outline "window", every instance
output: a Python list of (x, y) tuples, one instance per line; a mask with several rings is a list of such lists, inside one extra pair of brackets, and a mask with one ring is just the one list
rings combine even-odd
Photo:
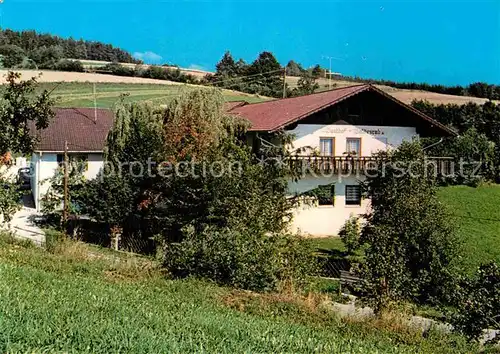
[(328, 185), (321, 185), (313, 189), (308, 191), (301, 194), (302, 197), (306, 197), (313, 198), (318, 201), (318, 206), (333, 206), (335, 201), (335, 184), (330, 184)]
[[(88, 155), (84, 154), (68, 154), (68, 157), (70, 169), (74, 168), (78, 168), (82, 171), (87, 171), (88, 169)], [(57, 162), (60, 167), (62, 167), (64, 163), (64, 154), (57, 154)]]
[(358, 185), (347, 185), (345, 189), (345, 204), (348, 205), (361, 205), (361, 187)]
[(333, 206), (335, 201), (335, 185), (326, 185), (322, 186), (319, 186), (317, 195), (318, 201), (319, 206)]
[(334, 138), (320, 138), (320, 154), (323, 156), (334, 156)]
[(64, 161), (64, 155), (62, 154), (57, 154), (57, 162), (59, 166), (63, 166), (62, 165)]
[(361, 156), (361, 138), (347, 138), (346, 143), (346, 153), (352, 155)]

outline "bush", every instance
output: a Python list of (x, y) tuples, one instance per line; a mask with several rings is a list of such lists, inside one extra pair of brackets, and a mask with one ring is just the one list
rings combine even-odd
[(365, 256), (360, 267), (365, 283), (365, 289), (372, 297), (376, 309), (380, 310), (392, 301), (405, 300), (426, 303), (440, 301), (448, 292), (448, 287), (453, 281), (456, 262), (460, 253), (460, 244), (456, 236), (455, 227), (443, 205), (437, 200), (435, 175), (426, 173), (426, 160), (419, 142), (405, 142), (396, 150), (380, 154), (381, 161), (378, 165), (378, 170), (370, 175), (364, 185), (366, 196), (370, 198), (372, 209), (365, 217), (367, 223), (362, 227), (360, 242), (364, 246)]
[(345, 245), (346, 249), (349, 254), (354, 254), (356, 250), (360, 248), (360, 238), (361, 228), (359, 222), (359, 217), (351, 216), (346, 222), (339, 232), (339, 235)]
[(124, 66), (118, 63), (111, 63), (104, 66), (103, 70), (105, 71), (109, 71), (113, 74), (111, 75), (122, 76), (131, 77), (136, 76), (135, 74), (135, 70), (129, 67)]
[(14, 68), (22, 63), (26, 55), (23, 49), (15, 45), (11, 45), (7, 44), (9, 45), (4, 45), (0, 46), (0, 55), (2, 55), (2, 63), (4, 68)]
[(18, 190), (18, 186), (10, 181), (6, 178), (0, 174), (0, 225), (4, 222), (9, 223), (12, 219), (13, 215), (21, 208), (21, 204), (19, 202), (21, 195)]
[(500, 330), (500, 265), (494, 262), (480, 267), (475, 277), (461, 281), (455, 292), (455, 305), (458, 311), (452, 315), (450, 321), (457, 330), (472, 338), (478, 338), (482, 333), (483, 329), (493, 329)]
[(65, 59), (60, 61), (55, 65), (55, 69), (60, 71), (79, 72), (84, 72), (84, 68), (81, 62), (80, 61), (70, 60)]
[(281, 287), (296, 289), (302, 286), (307, 276), (311, 275), (315, 272), (314, 265), (313, 252), (308, 243), (298, 237), (283, 235), (265, 235), (261, 233), (254, 233), (250, 230), (242, 232), (209, 228), (200, 233), (190, 231), (182, 242), (168, 245), (165, 257), (165, 267), (176, 277), (197, 276), (213, 280), (220, 284), (233, 286), (239, 288), (258, 291), (275, 290)]
[(29, 70), (38, 69), (37, 64), (31, 59), (27, 57), (25, 57), (22, 62), (18, 65), (17, 64), (17, 68), (21, 69), (25, 69)]
[(59, 61), (64, 57), (64, 55), (62, 47), (57, 45), (51, 46), (45, 46), (37, 48), (30, 52), (29, 55), (30, 59), (37, 63), (38, 67), (44, 69), (54, 69)]

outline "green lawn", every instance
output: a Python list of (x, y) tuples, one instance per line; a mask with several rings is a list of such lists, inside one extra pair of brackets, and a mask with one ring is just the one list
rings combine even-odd
[[(97, 106), (101, 108), (111, 108), (119, 99), (122, 94), (127, 95), (125, 99), (126, 102), (148, 101), (153, 102), (165, 102), (178, 95), (185, 90), (191, 90), (196, 87), (185, 85), (138, 84), (104, 83), (96, 83), (96, 88)], [(93, 83), (86, 83), (65, 82), (63, 83), (40, 83), (40, 89), (45, 89), (52, 91), (52, 95), (56, 100), (56, 105), (60, 107), (94, 107)], [(251, 103), (263, 101), (260, 97), (241, 94), (241, 95), (234, 91), (223, 91), (224, 96), (227, 101), (238, 101), (242, 100)]]
[(276, 295), (259, 295), (234, 291), (196, 280), (168, 280), (154, 267), (152, 261), (114, 253), (79, 244), (72, 244), (55, 255), (40, 249), (16, 244), (3, 238), (0, 241), (0, 352), (45, 352), (92, 353), (128, 352), (135, 353), (197, 352), (236, 353), (240, 352), (337, 353), (469, 353), (478, 349), (467, 344), (459, 337), (446, 337), (432, 334), (427, 339), (413, 332), (397, 331), (393, 325), (380, 326), (341, 321), (329, 312), (310, 309), (310, 305), (300, 307), (285, 296), (283, 301)]
[(500, 263), (500, 185), (486, 185), (475, 188), (464, 186), (453, 186), (439, 189), (439, 198), (446, 205), (451, 216), (458, 227), (458, 233), (463, 244), (464, 256), (462, 260), (463, 265), (467, 271), (471, 272), (481, 264), (489, 261), (494, 260)]
[(311, 243), (311, 246), (319, 250), (320, 251), (324, 251), (337, 250), (341, 252), (343, 252), (346, 250), (344, 245), (340, 237), (332, 236), (333, 237), (315, 238), (311, 238), (309, 242)]

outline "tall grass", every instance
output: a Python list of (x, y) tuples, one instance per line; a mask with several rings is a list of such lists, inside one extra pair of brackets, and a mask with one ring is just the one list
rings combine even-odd
[(369, 326), (341, 321), (323, 305), (325, 297), (321, 295), (298, 297), (290, 295), (268, 294), (261, 295), (245, 292), (236, 292), (197, 280), (169, 281), (157, 266), (154, 260), (116, 253), (79, 243), (70, 242), (58, 246), (50, 253), (42, 249), (0, 237), (0, 352), (86, 352), (91, 353), (128, 352), (206, 352), (228, 353), (241, 352), (404, 353), (473, 352), (475, 347), (446, 337), (426, 339), (416, 334), (402, 334), (382, 326)]

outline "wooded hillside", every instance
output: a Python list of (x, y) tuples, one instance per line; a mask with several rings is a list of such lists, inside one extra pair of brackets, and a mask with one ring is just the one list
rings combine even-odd
[(81, 39), (67, 38), (63, 38), (55, 35), (38, 33), (35, 31), (15, 31), (8, 29), (0, 30), (0, 53), (4, 58), (3, 63), (5, 67), (12, 67), (19, 66), (26, 67), (34, 64), (40, 67), (46, 67), (49, 62), (56, 62), (64, 58), (69, 58), (83, 60), (99, 60), (112, 62), (135, 63), (141, 63), (141, 61), (134, 59), (130, 53), (120, 48), (97, 41), (89, 41)]

